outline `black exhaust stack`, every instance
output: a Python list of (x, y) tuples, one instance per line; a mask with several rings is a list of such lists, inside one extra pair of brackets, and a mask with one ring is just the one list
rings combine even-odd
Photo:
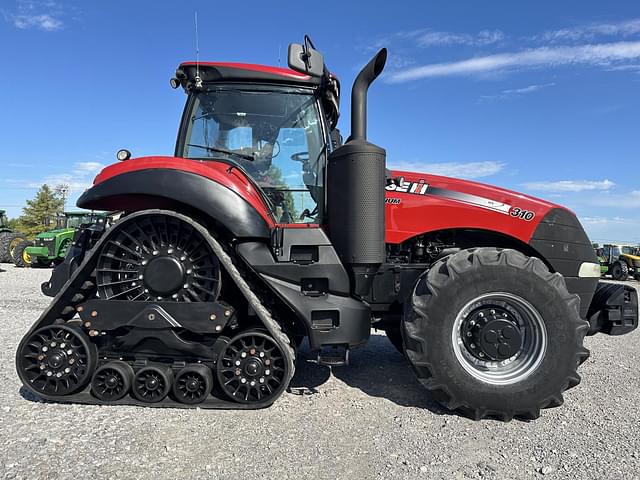
[(367, 113), (367, 93), (370, 85), (383, 71), (387, 56), (387, 49), (382, 49), (376, 55), (359, 73), (352, 88), (351, 105), (351, 135), (346, 143), (330, 154), (328, 165), (328, 220), (331, 240), (339, 256), (351, 274), (353, 294), (365, 297), (370, 291), (373, 278), (380, 266), (386, 260), (385, 245), (385, 170), (386, 150), (366, 141)]

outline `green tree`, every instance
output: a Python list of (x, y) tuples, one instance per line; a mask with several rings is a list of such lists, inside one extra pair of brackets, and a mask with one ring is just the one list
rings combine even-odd
[(64, 209), (64, 200), (60, 195), (55, 193), (49, 186), (45, 184), (39, 190), (34, 198), (26, 201), (27, 205), (23, 209), (23, 213), (19, 220), (20, 230), (31, 237), (47, 229), (45, 226), (45, 220), (54, 216), (59, 213)]

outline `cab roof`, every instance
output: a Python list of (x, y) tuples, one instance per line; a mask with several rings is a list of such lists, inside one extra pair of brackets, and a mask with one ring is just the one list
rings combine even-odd
[(305, 86), (316, 86), (320, 84), (321, 79), (314, 77), (286, 68), (244, 63), (210, 62), (183, 62), (176, 71), (176, 76), (184, 88), (194, 83), (198, 70), (202, 83), (229, 82), (270, 83), (291, 84)]

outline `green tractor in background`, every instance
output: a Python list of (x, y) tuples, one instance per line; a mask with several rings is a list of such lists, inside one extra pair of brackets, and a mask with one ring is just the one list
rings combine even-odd
[(640, 247), (631, 245), (611, 244), (604, 244), (598, 251), (598, 256), (600, 260), (601, 267), (601, 271), (606, 267), (606, 273), (611, 275), (614, 280), (627, 280), (629, 275), (633, 276), (636, 280), (640, 280)]
[(8, 263), (12, 262), (16, 247), (21, 243), (27, 240), (26, 235), (15, 231), (8, 226), (8, 220), (5, 210), (0, 210), (0, 263)]
[(16, 246), (14, 254), (14, 262), (16, 266), (21, 267), (33, 266), (44, 267), (60, 264), (65, 258), (67, 251), (73, 240), (76, 229), (80, 226), (93, 223), (107, 215), (105, 213), (83, 212), (67, 212), (49, 219), (46, 223), (47, 228), (54, 225), (54, 229), (36, 235), (35, 241), (24, 240)]

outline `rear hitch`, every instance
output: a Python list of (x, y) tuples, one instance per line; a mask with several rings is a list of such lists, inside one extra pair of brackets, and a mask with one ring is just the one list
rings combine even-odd
[(590, 324), (588, 335), (593, 335), (599, 332), (605, 333), (609, 335), (621, 335), (629, 333), (637, 328), (638, 324), (638, 293), (634, 288), (627, 285), (602, 282), (599, 282), (591, 304), (588, 311), (587, 318)]

